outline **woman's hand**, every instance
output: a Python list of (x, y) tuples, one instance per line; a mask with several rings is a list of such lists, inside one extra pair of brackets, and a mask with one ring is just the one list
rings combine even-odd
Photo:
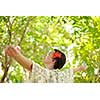
[(5, 49), (5, 54), (11, 57), (15, 58), (18, 53), (19, 55), (20, 51), (20, 47), (18, 46), (15, 47), (11, 46), (7, 46)]
[(13, 58), (21, 65), (25, 68), (29, 70), (30, 71), (32, 71), (32, 63), (33, 65), (32, 61), (27, 58), (23, 55), (22, 55), (20, 51), (20, 47), (18, 46), (15, 47), (11, 46), (7, 46), (5, 50), (5, 54)]

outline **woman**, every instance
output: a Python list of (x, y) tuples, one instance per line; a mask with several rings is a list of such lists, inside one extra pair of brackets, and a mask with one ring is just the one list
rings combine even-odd
[(46, 68), (41, 67), (41, 66), (33, 61), (30, 60), (23, 55), (21, 54), (20, 50), (19, 50), (12, 46), (8, 46), (7, 48), (6, 46), (5, 52), (6, 54), (14, 59), (21, 65), (25, 68), (30, 71), (31, 75), (30, 74), (29, 82), (38, 83), (69, 83), (73, 82), (73, 73), (79, 71), (86, 70), (86, 67), (82, 66), (74, 69), (67, 69), (63, 71), (58, 70), (61, 69), (64, 65), (66, 61), (66, 57), (65, 54), (60, 51), (56, 49), (53, 50), (55, 51), (50, 52), (44, 59), (43, 61), (46, 67)]

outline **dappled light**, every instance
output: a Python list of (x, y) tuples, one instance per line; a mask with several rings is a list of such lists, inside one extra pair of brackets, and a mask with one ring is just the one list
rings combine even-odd
[[(2, 83), (19, 83), (23, 82), (24, 78), (30, 77), (29, 76), (29, 72), (25, 69), (21, 67), (21, 65), (16, 62), (12, 59), (7, 58), (4, 51), (6, 46), (10, 45), (17, 46), (16, 49), (23, 54), (23, 55), (39, 64), (43, 67), (45, 67), (42, 61), (43, 61), (43, 56), (47, 54), (47, 52), (54, 49), (55, 48), (57, 48), (65, 53), (66, 57), (66, 63), (64, 67), (60, 70), (64, 70), (70, 68), (75, 68), (77, 67), (85, 64), (88, 70), (77, 73), (75, 73), (74, 78), (74, 82), (77, 83), (99, 83), (100, 81), (100, 17), (98, 16), (0, 16), (0, 79)], [(7, 66), (7, 61), (5, 60), (9, 60), (10, 63)]]

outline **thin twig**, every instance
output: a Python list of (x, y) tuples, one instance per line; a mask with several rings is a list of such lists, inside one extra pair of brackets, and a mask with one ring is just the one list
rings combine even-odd
[(29, 18), (26, 24), (25, 29), (24, 29), (20, 40), (18, 44), (20, 46), (24, 38), (25, 34), (27, 30), (27, 28), (29, 24), (32, 19), (33, 18)]

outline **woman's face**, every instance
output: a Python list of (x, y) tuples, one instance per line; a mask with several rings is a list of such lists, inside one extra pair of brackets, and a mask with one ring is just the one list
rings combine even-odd
[(54, 60), (53, 60), (52, 56), (54, 52), (55, 51), (48, 53), (44, 58), (43, 60), (44, 64), (49, 65), (50, 64), (54, 64)]

